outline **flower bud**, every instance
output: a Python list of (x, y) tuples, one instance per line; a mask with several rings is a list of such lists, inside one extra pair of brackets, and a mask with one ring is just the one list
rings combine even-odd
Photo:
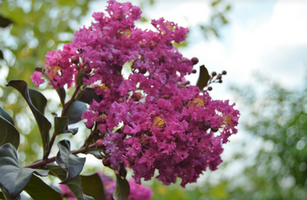
[(41, 72), (44, 73), (43, 70), (44, 72), (43, 68), (37, 67), (35, 67), (35, 71)]
[(129, 160), (131, 166), (133, 166), (135, 163), (135, 157), (130, 157)]
[(213, 88), (210, 86), (208, 87), (208, 91), (212, 91)]
[(110, 159), (106, 157), (102, 160), (103, 165), (107, 167), (111, 165)]
[(139, 73), (144, 74), (148, 71), (144, 68), (139, 68)]
[(98, 147), (99, 149), (103, 148), (104, 144), (103, 143), (103, 139), (98, 139), (96, 142), (97, 149)]
[(193, 74), (197, 73), (197, 71), (198, 70), (194, 69), (192, 71)]
[(211, 127), (211, 123), (208, 119), (208, 121), (200, 123), (199, 125), (199, 129), (202, 130), (206, 131), (207, 130)]
[(222, 72), (223, 75), (226, 75), (227, 73), (224, 69)]
[(213, 77), (217, 75), (218, 74), (214, 71), (211, 73)]
[(151, 41), (149, 45), (149, 47), (152, 51), (157, 45), (157, 43), (153, 41)]
[(99, 123), (105, 123), (108, 116), (105, 114), (101, 114), (103, 115), (98, 116), (96, 122)]
[(71, 63), (73, 63), (77, 65), (79, 62), (79, 57), (75, 55), (71, 57)]
[(117, 99), (118, 103), (122, 103), (126, 100), (122, 97), (121, 96), (118, 100)]
[(132, 99), (136, 100), (134, 101), (139, 101), (142, 97), (142, 93), (138, 92), (134, 92), (136, 93), (132, 95)]
[(84, 67), (84, 72), (87, 74), (91, 72), (91, 69), (88, 63), (86, 63)]
[(194, 63), (192, 64), (195, 65), (199, 62), (198, 58), (194, 57), (190, 60)]
[(212, 132), (216, 132), (220, 129), (217, 127), (213, 127), (211, 128)]

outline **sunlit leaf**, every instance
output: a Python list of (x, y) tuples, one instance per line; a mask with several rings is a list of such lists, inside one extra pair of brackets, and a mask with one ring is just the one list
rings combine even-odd
[(130, 186), (127, 180), (123, 177), (117, 174), (116, 175), (116, 185), (115, 190), (113, 196), (114, 199), (117, 200), (127, 200), (130, 193)]
[(56, 157), (56, 161), (59, 166), (63, 169), (67, 170), (66, 178), (64, 179), (62, 183), (65, 184), (69, 182), (80, 174), (83, 168), (85, 162), (85, 158), (81, 158), (76, 156), (76, 155), (70, 153), (70, 142), (67, 140), (63, 140), (58, 143), (58, 145), (59, 151)]
[(20, 168), (18, 163), (17, 152), (15, 148), (12, 144), (8, 143), (6, 143), (0, 147), (0, 164), (1, 162), (0, 169), (0, 186), (2, 190), (7, 192), (11, 198), (16, 198), (22, 191), (26, 186), (30, 180), (32, 176), (33, 173), (43, 176), (47, 176), (48, 174), (48, 170), (33, 169), (27, 168)]
[(9, 81), (8, 86), (11, 86), (18, 90), (22, 95), (28, 104), (35, 118), (39, 128), (41, 136), (43, 146), (44, 154), (45, 156), (45, 152), (49, 149), (49, 142), (50, 138), (49, 135), (49, 131), (51, 127), (51, 124), (47, 119), (32, 103), (31, 98), (30, 100), (29, 90), (26, 82), (22, 80), (11, 80), (13, 81)]
[(201, 91), (204, 87), (206, 87), (210, 78), (210, 76), (207, 69), (204, 65), (201, 65), (200, 68), (199, 76), (198, 80), (196, 84), (196, 86), (198, 86)]

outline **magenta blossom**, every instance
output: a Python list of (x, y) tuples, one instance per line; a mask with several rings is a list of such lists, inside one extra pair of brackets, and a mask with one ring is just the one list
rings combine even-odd
[[(186, 76), (192, 73), (195, 61), (184, 57), (173, 44), (185, 41), (188, 30), (162, 18), (151, 22), (155, 30), (142, 30), (133, 25), (141, 16), (141, 9), (128, 3), (120, 3), (112, 0), (108, 2), (107, 13), (93, 13), (94, 21), (89, 28), (82, 28), (75, 33), (74, 38), (70, 44), (65, 44), (62, 50), (54, 51), (47, 53), (44, 74), (54, 88), (61, 88), (65, 85), (69, 87), (85, 85), (89, 88), (94, 89), (96, 94), (100, 96), (101, 101), (92, 100), (88, 109), (81, 117), (86, 120), (85, 124), (87, 128), (91, 129), (93, 138), (98, 139), (103, 139), (102, 155), (108, 160), (107, 165), (116, 170), (121, 163), (134, 170), (133, 178), (137, 184), (141, 184), (141, 178), (148, 180), (154, 176), (155, 169), (159, 172), (157, 178), (165, 184), (175, 183), (178, 176), (182, 179), (181, 186), (185, 187), (187, 183), (195, 182), (202, 172), (208, 169), (215, 170), (222, 161), (220, 154), (224, 151), (222, 145), (228, 141), (230, 136), (237, 133), (236, 128), (240, 114), (229, 101), (212, 100), (208, 92), (191, 85), (186, 80)], [(122, 74), (123, 65), (130, 63), (131, 73), (126, 80)], [(34, 83), (38, 82), (37, 78), (33, 79)]]
[(33, 83), (34, 83), (36, 87), (40, 87), (38, 86), (45, 82), (42, 78), (42, 74), (41, 72), (37, 72), (37, 71), (33, 73), (30, 77), (31, 78)]

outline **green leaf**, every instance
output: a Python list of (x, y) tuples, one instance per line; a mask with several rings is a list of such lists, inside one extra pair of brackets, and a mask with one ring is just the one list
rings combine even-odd
[(83, 77), (87, 76), (85, 75), (87, 74), (83, 71), (79, 71), (77, 76), (76, 81), (77, 85), (79, 86), (83, 85)]
[[(82, 177), (78, 176), (76, 178), (65, 184), (70, 190), (78, 200), (94, 200), (94, 198), (84, 195), (82, 190), (81, 183), (81, 178)], [(64, 181), (66, 178), (66, 171), (60, 167), (59, 166), (51, 165), (47, 165), (48, 168), (53, 175), (57, 177), (62, 181)]]
[(10, 115), (4, 110), (3, 111), (2, 107), (0, 107), (0, 116), (1, 116), (8, 121), (13, 125), (14, 125), (14, 121)]
[(8, 121), (1, 116), (0, 117), (0, 125), (1, 129), (0, 134), (0, 145), (2, 145), (6, 143), (9, 143), (12, 144), (17, 150), (19, 145), (20, 139), (20, 135), (17, 129)]
[(215, 197), (218, 199), (228, 199), (228, 194), (225, 189), (227, 186), (227, 182), (222, 182), (215, 186), (210, 189), (210, 196)]
[(103, 99), (100, 96), (99, 97), (95, 91), (95, 89), (91, 88), (85, 88), (83, 91), (83, 92), (79, 98), (78, 100), (85, 103), (90, 104), (93, 100), (93, 99), (97, 101), (98, 102), (99, 102)]
[(82, 114), (87, 110), (87, 108), (86, 104), (80, 101), (75, 101), (71, 106), (70, 110), (69, 111), (68, 116), (69, 122), (67, 123), (71, 124), (79, 122), (81, 119)]
[(4, 28), (10, 25), (12, 22), (10, 19), (3, 17), (0, 15), (0, 27), (3, 28)]
[(231, 5), (227, 5), (226, 10), (227, 11), (229, 11), (231, 9)]
[(19, 196), (19, 195), (24, 189), (27, 185), (31, 178), (33, 173), (43, 176), (47, 176), (48, 174), (48, 170), (33, 169), (27, 168), (20, 168), (18, 162), (17, 153), (15, 148), (12, 144), (8, 143), (6, 143), (0, 147), (0, 161), (1, 165), (0, 166), (0, 186), (2, 191), (6, 191), (10, 198), (15, 198)]
[(73, 135), (77, 133), (78, 132), (78, 128), (72, 129), (68, 129), (68, 117), (66, 116), (62, 117), (54, 117), (54, 133), (57, 135), (64, 133), (72, 133)]
[(127, 173), (127, 171), (125, 167), (124, 163), (120, 163), (119, 166), (119, 175), (123, 177), (126, 177)]
[(95, 198), (95, 200), (105, 200), (105, 196), (104, 187), (101, 179), (99, 175), (100, 174), (94, 173), (93, 174), (87, 175), (81, 175), (81, 179), (82, 187), (84, 193)]
[(215, 0), (217, 1), (213, 1), (211, 4), (212, 8), (213, 7), (220, 3), (222, 1), (220, 0)]
[(116, 185), (115, 190), (113, 196), (114, 200), (127, 200), (130, 193), (130, 186), (128, 182), (125, 178), (120, 176), (121, 175), (116, 174)]
[(85, 158), (81, 158), (76, 156), (76, 155), (70, 153), (70, 142), (67, 140), (63, 140), (58, 143), (58, 145), (59, 151), (56, 157), (56, 161), (59, 166), (63, 169), (67, 170), (66, 178), (64, 179), (62, 183), (65, 184), (69, 182), (80, 174), (83, 168), (85, 162)]
[(62, 198), (62, 197), (61, 193), (55, 190), (39, 178), (35, 176), (32, 176), (28, 184), (25, 188), (24, 190), (35, 200), (61, 200)]
[(3, 61), (4, 57), (2, 50), (0, 50), (0, 59), (2, 59)]
[(66, 92), (64, 88), (60, 88), (56, 90), (59, 96), (60, 100), (63, 106), (65, 104)]
[(11, 198), (9, 194), (5, 191), (2, 192), (3, 198), (5, 200), (20, 200), (20, 195), (16, 196), (18, 197), (12, 198)]
[(97, 158), (98, 159), (102, 159), (101, 154), (100, 155), (99, 150), (93, 150), (89, 151), (83, 152), (85, 154), (90, 154)]
[(198, 86), (200, 90), (203, 90), (204, 87), (206, 87), (210, 78), (210, 76), (207, 69), (204, 65), (201, 65), (200, 67), (200, 71), (198, 80), (196, 86)]
[(50, 140), (49, 131), (51, 127), (51, 124), (47, 119), (33, 104), (30, 98), (29, 91), (28, 87), (26, 82), (22, 80), (11, 80), (13, 81), (9, 81), (8, 86), (11, 86), (18, 90), (24, 98), (28, 104), (35, 118), (39, 128), (43, 146), (44, 156), (49, 147), (49, 142)]
[(57, 134), (66, 133), (68, 132), (68, 117), (64, 116), (65, 117), (54, 117), (54, 134), (59, 135)]
[(29, 88), (29, 95), (32, 103), (35, 108), (43, 114), (44, 114), (45, 109), (47, 102), (47, 100), (44, 95), (40, 92), (34, 89)]

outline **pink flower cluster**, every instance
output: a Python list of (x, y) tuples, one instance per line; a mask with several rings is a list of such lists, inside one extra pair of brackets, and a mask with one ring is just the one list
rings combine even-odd
[[(77, 78), (81, 74), (83, 78), (83, 84), (95, 89), (96, 93), (103, 98), (100, 102), (93, 100), (87, 112), (83, 113), (83, 119), (86, 119), (85, 125), (96, 132), (98, 137), (104, 140), (103, 152), (109, 161), (112, 168), (117, 169), (119, 164), (123, 163), (133, 169), (135, 182), (140, 184), (142, 178), (148, 180), (152, 178), (156, 169), (160, 172), (157, 178), (167, 185), (175, 183), (178, 176), (182, 179), (181, 186), (185, 187), (187, 183), (195, 182), (201, 173), (207, 169), (216, 170), (218, 165), (222, 162), (220, 155), (223, 151), (222, 144), (227, 142), (230, 135), (235, 134), (239, 116), (239, 112), (227, 101), (212, 100), (208, 93), (195, 86), (190, 86), (184, 77), (193, 71), (193, 61), (182, 56), (173, 44), (173, 42), (179, 43), (185, 40), (188, 29), (180, 27), (175, 23), (166, 21), (162, 18), (158, 20), (153, 20), (152, 24), (157, 31), (143, 30), (135, 27), (134, 22), (142, 16), (139, 8), (128, 3), (118, 3), (114, 1), (108, 1), (107, 14), (101, 13), (94, 13), (95, 22), (88, 28), (83, 28), (75, 33), (75, 37), (71, 44), (65, 44), (63, 50), (48, 52), (47, 59), (43, 72), (54, 88), (62, 87), (66, 84), (70, 87), (77, 84)], [(122, 75), (123, 64), (131, 62), (131, 73), (126, 80)], [(37, 74), (32, 79), (38, 85), (42, 82)]]
[[(128, 182), (130, 186), (130, 193), (128, 197), (128, 200), (150, 200), (152, 195), (153, 195), (153, 191), (149, 188), (143, 185), (136, 184), (134, 180), (128, 180)], [(99, 175), (103, 183), (105, 195), (106, 200), (114, 200), (113, 196), (114, 190), (115, 192), (116, 181), (114, 180), (110, 177), (105, 175), (100, 172), (97, 172)], [(70, 200), (77, 200), (77, 199), (73, 194), (67, 187), (66, 185), (62, 184), (60, 184), (62, 196), (65, 197)]]

